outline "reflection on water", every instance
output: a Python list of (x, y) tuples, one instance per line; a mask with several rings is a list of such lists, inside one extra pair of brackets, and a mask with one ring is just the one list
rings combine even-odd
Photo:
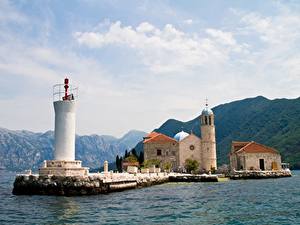
[(95, 196), (68, 197), (52, 196), (13, 196), (11, 193), (14, 173), (4, 174), (4, 171), (0, 171), (0, 224), (100, 224), (255, 224), (300, 224), (300, 193), (299, 189), (300, 183), (300, 172), (296, 171), (292, 178), (257, 180), (234, 181), (215, 183), (170, 183), (146, 188)]
[(66, 197), (57, 197), (53, 202), (53, 204), (49, 205), (49, 211), (53, 212), (54, 220), (65, 221), (68, 219), (69, 219), (76, 216), (79, 212), (80, 207), (79, 207), (78, 203), (76, 203), (75, 199)]

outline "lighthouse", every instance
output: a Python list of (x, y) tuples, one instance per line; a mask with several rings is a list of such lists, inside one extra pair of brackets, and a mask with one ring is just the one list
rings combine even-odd
[[(55, 143), (54, 160), (62, 160), (71, 161), (75, 160), (75, 133), (76, 103), (77, 93), (76, 95), (76, 99), (73, 92), (78, 90), (78, 88), (70, 88), (69, 83), (69, 79), (65, 78), (63, 87), (64, 92), (62, 97), (60, 91), (61, 85), (54, 86), (54, 103), (53, 101), (55, 113), (55, 129), (54, 133), (55, 137)], [(55, 91), (58, 87), (58, 92)], [(58, 99), (55, 99), (57, 96), (58, 94)]]
[(76, 132), (75, 134), (76, 116), (76, 104), (78, 97), (78, 88), (71, 85), (69, 79), (65, 78), (63, 84), (57, 84), (53, 86), (53, 101), (55, 116), (54, 143), (54, 160), (45, 160), (42, 168), (39, 169), (39, 174), (42, 175), (69, 176), (83, 176), (88, 175), (88, 168), (81, 166), (82, 162), (75, 159), (75, 140)]

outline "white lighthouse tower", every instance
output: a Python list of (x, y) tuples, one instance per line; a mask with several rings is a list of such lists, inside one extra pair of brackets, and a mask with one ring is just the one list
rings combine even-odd
[[(76, 100), (73, 92), (79, 90), (76, 88), (70, 88), (68, 78), (66, 78), (64, 82), (64, 96), (61, 96), (61, 90), (60, 92), (61, 85), (54, 85), (54, 100), (55, 120), (55, 144), (54, 159), (57, 160), (75, 161), (75, 134)], [(56, 90), (58, 87), (58, 92)], [(76, 96), (77, 99), (77, 93)]]
[(55, 115), (55, 125), (54, 136), (55, 140), (54, 149), (54, 160), (48, 160), (44, 161), (43, 167), (39, 169), (39, 174), (42, 175), (70, 176), (83, 176), (88, 174), (88, 168), (81, 167), (81, 161), (75, 159), (75, 141), (76, 107), (76, 103), (78, 96), (78, 88), (69, 84), (69, 79), (65, 77), (64, 84), (58, 84), (53, 86), (53, 100)]

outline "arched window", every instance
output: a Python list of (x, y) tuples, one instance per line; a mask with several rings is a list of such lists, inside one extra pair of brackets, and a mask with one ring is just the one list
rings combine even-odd
[(209, 117), (209, 125), (211, 125), (212, 124), (210, 115)]
[(205, 116), (205, 125), (207, 125), (208, 121), (207, 120), (207, 116)]

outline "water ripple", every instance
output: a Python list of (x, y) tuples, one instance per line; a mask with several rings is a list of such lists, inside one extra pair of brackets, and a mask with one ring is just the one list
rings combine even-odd
[(11, 191), (15, 174), (0, 171), (0, 224), (226, 224), (241, 225), (276, 224), (300, 224), (300, 210), (298, 206), (300, 202), (300, 193), (299, 189), (300, 181), (300, 171), (294, 171), (295, 176), (291, 178), (260, 180), (233, 181), (218, 183), (171, 183), (140, 189), (95, 196), (71, 197), (43, 196), (12, 196)]

